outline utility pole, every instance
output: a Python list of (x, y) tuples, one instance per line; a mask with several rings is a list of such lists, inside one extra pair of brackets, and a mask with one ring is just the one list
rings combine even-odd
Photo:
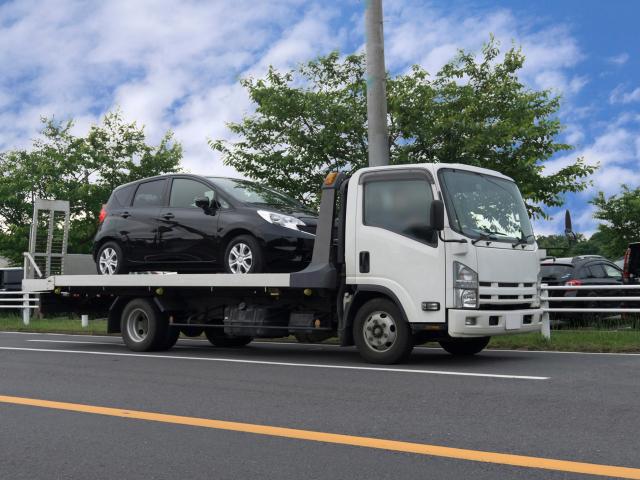
[(369, 166), (380, 166), (389, 164), (389, 152), (387, 118), (386, 83), (386, 73), (384, 55), (383, 19), (382, 10), (382, 0), (365, 0), (366, 9), (365, 14), (366, 49), (366, 66), (368, 137), (368, 144)]

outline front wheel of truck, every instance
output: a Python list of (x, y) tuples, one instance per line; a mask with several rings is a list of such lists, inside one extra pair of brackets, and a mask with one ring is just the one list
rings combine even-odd
[(413, 349), (413, 340), (410, 327), (404, 319), (399, 308), (390, 300), (383, 298), (377, 298), (368, 301), (360, 307), (355, 317), (353, 325), (353, 338), (360, 354), (367, 362), (382, 364), (392, 364), (400, 362), (407, 358)]
[(488, 344), (490, 340), (490, 337), (480, 337), (476, 338), (457, 338), (439, 341), (440, 346), (449, 353), (456, 356), (469, 356), (474, 355), (482, 351)]

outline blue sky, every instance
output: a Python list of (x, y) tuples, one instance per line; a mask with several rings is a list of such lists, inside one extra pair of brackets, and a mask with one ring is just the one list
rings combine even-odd
[[(363, 49), (363, 0), (321, 1), (287, 0), (164, 0), (114, 0), (106, 2), (17, 0), (0, 3), (0, 149), (26, 147), (37, 133), (40, 115), (75, 119), (78, 133), (83, 133), (107, 111), (119, 106), (126, 118), (144, 124), (151, 140), (157, 141), (165, 130), (172, 129), (185, 148), (184, 168), (195, 173), (233, 174), (207, 146), (206, 138), (229, 138), (224, 122), (237, 120), (253, 108), (236, 79), (245, 76), (261, 76), (270, 63), (282, 69), (336, 49), (346, 54)], [(521, 78), (532, 88), (550, 88), (564, 96), (560, 117), (566, 128), (560, 139), (576, 146), (575, 150), (555, 157), (546, 168), (550, 172), (581, 157), (602, 166), (593, 177), (594, 187), (590, 191), (566, 197), (576, 229), (589, 235), (596, 227), (588, 201), (599, 190), (615, 194), (623, 181), (633, 187), (640, 185), (640, 44), (637, 34), (640, 0), (597, 1), (549, 0), (524, 1), (476, 0), (439, 1), (384, 0), (387, 67), (396, 74), (417, 63), (433, 73), (454, 55), (458, 47), (477, 52), (492, 32), (506, 49), (514, 42), (522, 47), (527, 59)], [(562, 209), (551, 210), (552, 220), (535, 222), (538, 235), (562, 231)]]

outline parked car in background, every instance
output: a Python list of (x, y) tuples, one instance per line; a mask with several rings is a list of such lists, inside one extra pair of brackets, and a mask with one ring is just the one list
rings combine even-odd
[(24, 275), (23, 268), (19, 267), (6, 267), (4, 268), (0, 268), (0, 291), (20, 291), (22, 287), (22, 282)]
[(99, 273), (107, 275), (143, 271), (210, 272), (246, 273), (292, 271), (303, 269), (311, 259), (317, 220), (315, 212), (284, 194), (250, 181), (229, 178), (179, 174), (173, 174), (144, 179), (116, 188), (100, 213), (100, 227), (94, 240), (93, 255)]
[[(623, 276), (622, 271), (616, 264), (601, 256), (595, 255), (583, 255), (574, 257), (558, 258), (546, 258), (541, 263), (541, 275), (542, 283), (551, 286), (563, 285), (561, 286), (621, 285)], [(549, 291), (550, 296), (577, 297), (606, 297), (623, 296), (619, 290), (598, 289), (594, 290), (585, 289), (581, 290), (571, 290)], [(549, 308), (615, 308), (620, 306), (621, 302), (615, 301), (605, 302), (595, 301), (557, 302), (550, 301)], [(553, 313), (551, 318), (564, 320), (577, 319), (591, 319), (599, 316), (591, 314), (563, 313)]]
[(626, 284), (635, 284), (640, 283), (640, 242), (636, 242), (634, 243), (630, 243), (625, 253), (623, 263), (623, 282)]

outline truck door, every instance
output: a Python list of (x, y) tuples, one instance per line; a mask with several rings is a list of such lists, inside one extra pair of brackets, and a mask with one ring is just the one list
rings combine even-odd
[[(401, 303), (410, 322), (445, 322), (445, 259), (444, 244), (438, 240), (438, 234), (430, 227), (430, 209), (434, 196), (432, 177), (427, 170), (419, 169), (395, 170), (382, 170), (367, 172), (359, 178), (355, 225), (355, 255), (357, 284), (364, 286), (368, 284), (370, 289), (382, 289), (393, 294)], [(431, 304), (431, 310), (423, 310), (423, 302), (434, 302), (438, 304), (438, 310)]]

